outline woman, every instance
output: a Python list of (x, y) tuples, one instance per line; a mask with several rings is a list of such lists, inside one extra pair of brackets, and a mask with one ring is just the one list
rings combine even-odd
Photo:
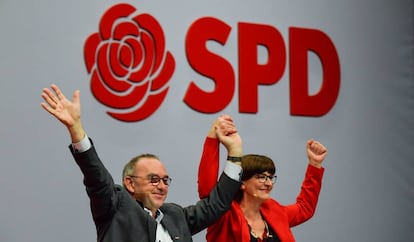
[[(207, 229), (207, 242), (252, 242), (295, 241), (290, 228), (306, 221), (312, 217), (315, 211), (321, 186), (324, 170), (322, 163), (327, 153), (327, 149), (317, 141), (309, 140), (306, 146), (306, 150), (309, 162), (301, 190), (294, 204), (285, 206), (270, 197), (270, 193), (274, 186), (276, 168), (272, 160), (265, 156), (253, 154), (243, 156), (241, 160), (243, 169), (242, 184), (239, 193), (232, 202), (231, 209), (224, 214), (220, 219)], [(215, 120), (206, 138), (198, 172), (198, 188), (200, 197), (206, 197), (217, 181), (219, 165), (219, 142), (216, 132), (219, 128), (234, 125), (231, 116), (224, 115)]]

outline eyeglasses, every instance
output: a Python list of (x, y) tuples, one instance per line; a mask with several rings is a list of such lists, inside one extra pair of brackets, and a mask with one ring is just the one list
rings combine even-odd
[(260, 183), (265, 183), (268, 179), (273, 185), (276, 181), (277, 179), (277, 175), (269, 176), (262, 174), (255, 174), (254, 177), (257, 178)]
[(131, 175), (130, 177), (134, 178), (138, 178), (145, 179), (149, 180), (151, 184), (155, 186), (159, 185), (161, 180), (162, 180), (165, 185), (170, 186), (171, 182), (172, 182), (172, 178), (168, 177), (168, 176), (161, 178), (160, 176), (156, 175), (149, 175), (146, 177), (137, 176)]

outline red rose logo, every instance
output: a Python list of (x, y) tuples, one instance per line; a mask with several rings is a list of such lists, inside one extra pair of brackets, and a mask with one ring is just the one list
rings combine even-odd
[(119, 4), (108, 9), (101, 19), (99, 27), (99, 33), (93, 33), (87, 38), (84, 48), (85, 61), (87, 70), (91, 77), (91, 92), (99, 102), (114, 110), (106, 112), (112, 117), (121, 121), (130, 122), (139, 121), (148, 117), (157, 110), (165, 98), (169, 88), (167, 84), (174, 72), (175, 62), (171, 53), (165, 50), (165, 41), (162, 28), (155, 18), (148, 14), (136, 14), (136, 8), (128, 4)]

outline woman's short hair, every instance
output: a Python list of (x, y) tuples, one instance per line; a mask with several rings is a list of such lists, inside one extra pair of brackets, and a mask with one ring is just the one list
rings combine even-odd
[[(273, 176), (276, 172), (276, 168), (274, 163), (273, 160), (268, 157), (263, 155), (252, 154), (249, 154), (242, 156), (242, 165), (243, 171), (241, 179), (243, 181), (245, 181), (251, 178), (256, 174), (260, 174), (265, 172), (269, 172)], [(235, 197), (235, 201), (239, 201), (243, 198), (243, 194), (242, 190), (239, 190)]]
[(242, 181), (246, 181), (252, 177), (256, 174), (260, 174), (265, 172), (269, 172), (270, 174), (274, 175), (276, 171), (276, 168), (272, 159), (268, 157), (263, 155), (251, 154), (247, 154), (242, 157), (242, 169), (243, 167)]

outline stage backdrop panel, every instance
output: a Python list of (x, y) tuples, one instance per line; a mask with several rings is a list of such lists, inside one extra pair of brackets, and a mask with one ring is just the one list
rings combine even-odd
[[(364, 241), (414, 241), (414, 165), (412, 154), (414, 139), (414, 5), (412, 0), (386, 1), (325, 1), (249, 1), (245, 0), (209, 1), (164, 0), (158, 1), (93, 1), (89, 0), (53, 1), (20, 1), (2, 0), (0, 4), (0, 48), (1, 102), (0, 151), (2, 155), (0, 174), (0, 242), (41, 241), (45, 242), (96, 241), (96, 234), (89, 208), (89, 202), (82, 182), (83, 178), (68, 149), (70, 139), (65, 128), (41, 108), (41, 90), (53, 83), (57, 84), (70, 99), (77, 88), (81, 91), (82, 117), (87, 134), (93, 138), (100, 156), (116, 182), (120, 183), (123, 165), (133, 156), (144, 152), (157, 153), (166, 165), (173, 180), (167, 200), (184, 205), (194, 204), (197, 199), (197, 169), (204, 139), (213, 120), (221, 114), (232, 114), (243, 139), (245, 153), (260, 153), (272, 157), (276, 163), (278, 180), (271, 195), (283, 204), (293, 203), (299, 191), (307, 164), (305, 144), (310, 137), (320, 140), (330, 150), (324, 164), (326, 169), (317, 210), (312, 220), (293, 229), (297, 241), (319, 242)], [(111, 25), (104, 21), (105, 14), (119, 7), (130, 9), (128, 17), (146, 16), (139, 25), (155, 45), (155, 64), (145, 81), (152, 81), (153, 91), (124, 103), (116, 101), (130, 92), (104, 85), (103, 91), (96, 90), (101, 82), (120, 78), (104, 70), (110, 55), (94, 51), (114, 43)], [(117, 61), (131, 64), (131, 56), (137, 55), (125, 49)], [(205, 230), (193, 237), (195, 242), (205, 241)], [(226, 153), (222, 147), (220, 159), (225, 160)], [(148, 52), (151, 43), (144, 46)]]

